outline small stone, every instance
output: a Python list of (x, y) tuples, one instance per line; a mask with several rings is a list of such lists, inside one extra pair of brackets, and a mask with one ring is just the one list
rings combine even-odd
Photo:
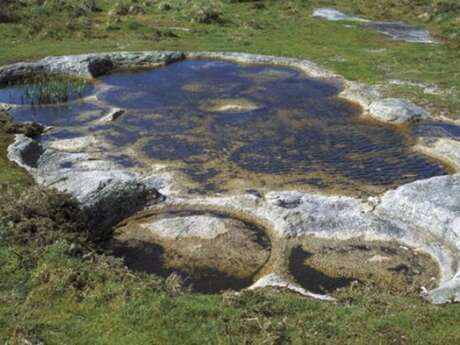
[(100, 123), (108, 123), (116, 121), (117, 119), (125, 113), (125, 110), (118, 108), (113, 108), (109, 113), (97, 121)]
[(232, 113), (241, 113), (253, 111), (260, 109), (261, 107), (257, 104), (245, 99), (217, 99), (215, 100), (211, 100), (204, 103), (201, 107), (202, 110), (211, 112)]
[(81, 254), (82, 254), (83, 250), (81, 246), (79, 244), (73, 243), (69, 246), (67, 253), (71, 256), (77, 256)]
[(377, 263), (382, 263), (382, 262), (390, 260), (390, 258), (386, 256), (376, 255), (367, 260), (370, 262)]

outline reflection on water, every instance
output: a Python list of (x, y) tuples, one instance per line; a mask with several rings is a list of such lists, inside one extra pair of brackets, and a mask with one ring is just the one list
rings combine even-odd
[(33, 119), (42, 123), (77, 131), (83, 128), (105, 138), (114, 148), (112, 155), (128, 153), (144, 165), (164, 161), (182, 171), (196, 184), (192, 188), (198, 192), (200, 187), (221, 190), (257, 188), (310, 187), (324, 189), (357, 190), (374, 192), (418, 179), (445, 174), (446, 170), (442, 165), (410, 150), (411, 143), (408, 131), (399, 130), (362, 119), (358, 115), (360, 109), (352, 104), (336, 97), (340, 90), (339, 83), (309, 79), (297, 70), (282, 67), (246, 66), (225, 62), (197, 61), (183, 61), (161, 69), (124, 72), (103, 77), (99, 81), (107, 86), (97, 95), (101, 104), (126, 109), (126, 113), (114, 123), (103, 125), (95, 124), (94, 119), (101, 115), (101, 109), (91, 104), (70, 104), (68, 110), (56, 107), (33, 113), (28, 109), (16, 110), (13, 115), (20, 120)]

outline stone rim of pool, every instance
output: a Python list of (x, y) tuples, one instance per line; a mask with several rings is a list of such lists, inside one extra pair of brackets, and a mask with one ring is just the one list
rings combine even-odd
[[(421, 180), (404, 185), (378, 196), (363, 200), (357, 198), (296, 191), (272, 191), (263, 194), (253, 191), (232, 195), (217, 195), (213, 196), (185, 195), (173, 190), (174, 176), (158, 167), (155, 171), (142, 174), (113, 164), (100, 154), (105, 148), (94, 144), (91, 138), (79, 138), (79, 152), (60, 151), (18, 134), (16, 140), (9, 148), (9, 158), (27, 169), (39, 183), (70, 192), (88, 209), (100, 209), (99, 218), (107, 225), (114, 225), (139, 211), (157, 210), (163, 208), (182, 209), (223, 210), (265, 225), (273, 245), (285, 238), (304, 238), (309, 235), (324, 239), (346, 240), (359, 238), (366, 241), (393, 241), (428, 254), (438, 263), (440, 271), (438, 287), (430, 290), (422, 289), (423, 296), (435, 303), (460, 302), (460, 201), (457, 196), (460, 192), (460, 157), (457, 141), (445, 138), (421, 138), (415, 148), (447, 163), (455, 170), (454, 174)], [(215, 53), (151, 52), (129, 53), (122, 52), (46, 58), (35, 62), (23, 63), (0, 67), (0, 84), (35, 73), (55, 73), (92, 78), (120, 69), (140, 67), (155, 67), (186, 59), (215, 59), (251, 64), (260, 64), (293, 67), (299, 69), (311, 78), (342, 80), (344, 87), (340, 96), (361, 105), (364, 116), (395, 125), (404, 125), (418, 120), (437, 118), (420, 107), (402, 99), (387, 99), (373, 87), (348, 81), (307, 60), (236, 53)], [(276, 275), (286, 282), (285, 287), (302, 293), (291, 277), (281, 266), (272, 262), (260, 275), (264, 283), (272, 281), (274, 286), (280, 286), (280, 279), (266, 279)], [(144, 198), (146, 191), (159, 191), (164, 197)], [(117, 202), (126, 197), (139, 201), (121, 207)], [(66, 162), (79, 162), (71, 169), (67, 168)]]

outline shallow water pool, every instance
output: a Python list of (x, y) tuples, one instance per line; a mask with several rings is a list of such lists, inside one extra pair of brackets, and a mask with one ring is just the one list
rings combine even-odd
[[(33, 120), (56, 127), (54, 132), (42, 140), (53, 140), (74, 135), (93, 134), (112, 145), (107, 154), (125, 159), (128, 155), (131, 163), (143, 168), (160, 163), (183, 173), (182, 181), (191, 191), (204, 193), (253, 189), (312, 189), (375, 192), (419, 179), (446, 174), (448, 169), (440, 163), (425, 156), (411, 151), (413, 140), (411, 131), (387, 126), (361, 118), (359, 107), (337, 96), (342, 86), (336, 81), (315, 80), (294, 69), (269, 66), (250, 66), (218, 61), (188, 60), (157, 69), (130, 71), (112, 74), (98, 79), (93, 97), (66, 105), (32, 108), (25, 106), (12, 111), (18, 120)], [(115, 122), (100, 125), (96, 120), (112, 107), (124, 108), (126, 112)]]

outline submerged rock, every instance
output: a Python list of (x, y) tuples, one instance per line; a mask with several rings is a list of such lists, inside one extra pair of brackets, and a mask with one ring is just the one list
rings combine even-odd
[(123, 109), (118, 108), (114, 108), (110, 110), (109, 113), (104, 116), (100, 119), (97, 121), (102, 124), (110, 123), (115, 121), (125, 113), (125, 110)]
[(248, 112), (260, 109), (260, 106), (248, 100), (244, 99), (220, 99), (216, 100), (212, 100), (208, 101), (200, 107), (205, 111), (213, 112), (232, 113), (239, 113)]
[(385, 122), (397, 124), (401, 124), (426, 119), (430, 117), (430, 113), (410, 102), (405, 100), (394, 98), (386, 98), (388, 99), (379, 100), (372, 103), (369, 108), (369, 115), (376, 119)]
[(165, 218), (152, 223), (140, 225), (151, 232), (163, 238), (177, 239), (190, 238), (199, 238), (211, 240), (230, 231), (232, 228), (235, 229), (239, 225), (238, 222), (232, 219), (219, 218), (206, 215), (197, 215), (193, 216)]

